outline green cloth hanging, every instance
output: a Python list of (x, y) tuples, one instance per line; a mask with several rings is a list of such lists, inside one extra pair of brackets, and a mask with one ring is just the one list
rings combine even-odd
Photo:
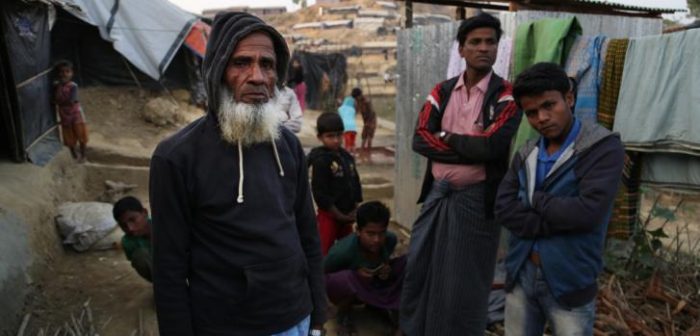
[[(563, 66), (568, 58), (568, 54), (577, 36), (582, 35), (582, 29), (578, 21), (574, 16), (566, 19), (544, 19), (522, 24), (517, 28), (515, 40), (513, 62), (514, 78), (524, 70), (536, 63), (543, 62), (552, 62)], [(539, 135), (528, 123), (527, 118), (523, 117), (520, 124), (512, 147), (511, 154), (515, 153), (527, 141), (538, 137)]]

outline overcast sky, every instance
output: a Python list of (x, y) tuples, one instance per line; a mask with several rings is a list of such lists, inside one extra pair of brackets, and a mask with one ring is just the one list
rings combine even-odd
[[(230, 7), (235, 6), (265, 7), (266, 6), (286, 6), (290, 11), (298, 9), (298, 6), (294, 5), (291, 0), (168, 0), (171, 2), (188, 11), (199, 14), (205, 9)], [(314, 3), (314, 0), (307, 0), (310, 4)]]
[[(291, 0), (169, 0), (184, 9), (197, 14), (201, 14), (202, 10), (206, 9), (236, 6), (249, 6), (253, 7), (274, 6), (286, 6), (290, 11), (298, 9), (298, 6), (294, 5)], [(623, 3), (631, 5), (668, 8), (687, 8), (686, 0), (612, 0), (611, 2)], [(307, 0), (309, 4), (315, 3), (315, 0)], [(675, 15), (681, 19), (685, 14)]]

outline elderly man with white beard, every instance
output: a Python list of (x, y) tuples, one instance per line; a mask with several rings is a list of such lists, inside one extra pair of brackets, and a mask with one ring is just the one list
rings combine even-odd
[(325, 319), (325, 298), (322, 279), (322, 260), (304, 153), (298, 139), (280, 123), (276, 93), (284, 78), (289, 60), (289, 52), (283, 37), (273, 28), (254, 16), (242, 13), (225, 13), (215, 18), (203, 66), (209, 103), (207, 115), (160, 143), (152, 157), (150, 180), (150, 199), (153, 218), (154, 288), (160, 335), (289, 335), (302, 336), (319, 334)]

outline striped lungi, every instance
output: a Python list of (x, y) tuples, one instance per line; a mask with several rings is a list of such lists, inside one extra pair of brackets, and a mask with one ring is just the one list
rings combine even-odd
[(446, 181), (437, 181), (423, 204), (421, 212), (413, 227), (408, 255), (407, 268), (402, 292), (400, 317), (401, 329), (409, 336), (436, 335), (446, 336), (453, 335), (483, 335), (486, 327), (488, 299), (492, 283), (499, 237), (499, 227), (491, 220), (486, 220), (484, 199), (485, 191), (485, 182), (459, 189), (451, 188)]

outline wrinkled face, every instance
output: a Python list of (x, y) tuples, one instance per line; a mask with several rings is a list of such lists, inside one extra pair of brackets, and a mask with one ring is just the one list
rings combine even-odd
[(276, 64), (276, 57), (272, 39), (266, 34), (262, 32), (254, 32), (242, 39), (236, 46), (230, 58), (225, 71), (224, 77), (224, 81), (231, 91), (236, 102), (242, 102), (248, 104), (259, 104), (267, 102), (274, 94), (274, 86), (277, 81)]
[(530, 125), (546, 138), (552, 141), (563, 141), (572, 124), (573, 120), (571, 109), (574, 102), (573, 94), (570, 92), (565, 95), (555, 90), (551, 90), (535, 96), (525, 96), (520, 99), (520, 105)]
[(359, 240), (361, 248), (372, 253), (376, 253), (380, 252), (386, 241), (386, 236), (387, 226), (380, 223), (368, 222), (362, 229), (358, 229), (357, 233)]
[(320, 140), (324, 147), (333, 150), (339, 150), (342, 140), (343, 132), (339, 131), (337, 132), (325, 132), (317, 136), (319, 140)]
[(148, 213), (146, 209), (141, 210), (143, 211), (134, 211), (130, 210), (125, 212), (119, 217), (118, 222), (119, 225), (125, 233), (134, 236), (145, 236), (150, 234), (150, 228), (148, 224)]
[(59, 80), (64, 83), (69, 81), (72, 79), (73, 75), (73, 71), (70, 67), (66, 66), (63, 66), (59, 68), (58, 73)]
[(467, 64), (467, 67), (472, 68), (480, 72), (490, 71), (496, 60), (498, 45), (497, 33), (495, 29), (486, 27), (477, 28), (468, 33), (459, 50), (461, 55), (465, 60)]

